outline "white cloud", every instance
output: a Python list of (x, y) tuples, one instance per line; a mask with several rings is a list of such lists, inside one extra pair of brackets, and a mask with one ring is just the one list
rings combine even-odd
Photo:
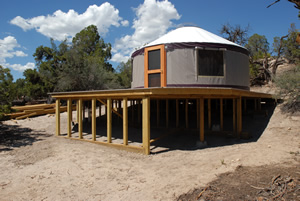
[(172, 20), (179, 20), (181, 16), (178, 13), (176, 9), (172, 3), (167, 0), (162, 1), (152, 0), (145, 0), (143, 4), (139, 5), (138, 8), (134, 9), (136, 14), (136, 18), (134, 19), (132, 28), (136, 31), (131, 35), (127, 35), (121, 38), (116, 40), (114, 46), (114, 54), (111, 60), (115, 62), (120, 62), (128, 59), (135, 48), (139, 48), (143, 45), (152, 41), (166, 33), (169, 28), (173, 26)]
[(16, 39), (12, 36), (8, 36), (3, 39), (0, 39), (0, 65), (7, 68), (11, 68), (18, 71), (24, 71), (24, 70), (29, 68), (33, 69), (35, 66), (35, 64), (29, 62), (25, 65), (24, 66), (20, 64), (10, 64), (6, 62), (7, 57), (8, 58), (19, 57), (24, 57), (28, 56), (27, 54), (22, 51), (16, 49), (21, 47), (18, 43)]
[(28, 62), (28, 63), (24, 65), (18, 64), (4, 64), (3, 66), (7, 68), (11, 68), (11, 69), (21, 72), (25, 71), (27, 69), (33, 69), (35, 68), (35, 64), (31, 62)]
[(79, 15), (75, 10), (70, 10), (66, 13), (60, 10), (58, 10), (51, 15), (34, 17), (29, 19), (25, 19), (19, 16), (16, 17), (10, 21), (10, 23), (20, 27), (25, 31), (33, 29), (48, 37), (61, 41), (67, 38), (70, 40), (77, 33), (84, 28), (92, 24), (97, 26), (98, 30), (101, 35), (105, 35), (108, 31), (110, 26), (114, 26), (119, 27), (121, 22), (121, 26), (128, 26), (129, 22), (127, 20), (123, 20), (119, 15), (119, 10), (109, 3), (106, 2), (99, 6), (95, 5), (89, 6), (85, 12)]

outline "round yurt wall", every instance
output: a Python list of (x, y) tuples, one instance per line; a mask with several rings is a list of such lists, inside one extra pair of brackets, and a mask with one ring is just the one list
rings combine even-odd
[[(160, 87), (225, 87), (245, 89), (249, 90), (249, 73), (248, 52), (245, 48), (197, 27), (183, 27), (172, 31), (142, 48), (132, 54), (133, 73), (132, 88), (148, 88), (148, 76), (156, 75), (165, 76), (161, 78), (162, 82), (165, 81), (166, 85)], [(153, 70), (147, 68), (154, 59), (149, 59), (152, 51), (156, 51), (156, 46), (160, 51), (164, 51), (165, 55), (161, 53), (161, 65), (166, 65)], [(163, 50), (161, 47), (163, 44)]]

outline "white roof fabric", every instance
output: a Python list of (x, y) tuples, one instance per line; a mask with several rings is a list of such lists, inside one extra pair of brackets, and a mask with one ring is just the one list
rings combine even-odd
[(199, 43), (216, 43), (221, 44), (232, 45), (245, 48), (241, 46), (223, 38), (205, 30), (198, 27), (182, 27), (171, 31), (161, 37), (143, 47), (147, 47), (161, 44), (174, 43), (184, 43), (188, 42)]

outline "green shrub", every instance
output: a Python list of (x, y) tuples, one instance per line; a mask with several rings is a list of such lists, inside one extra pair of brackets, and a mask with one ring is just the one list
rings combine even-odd
[(283, 73), (280, 77), (279, 75), (275, 80), (276, 85), (279, 89), (279, 95), (285, 99), (286, 99), (286, 103), (284, 104), (283, 109), (286, 112), (294, 113), (295, 112), (300, 111), (300, 65), (298, 65), (294, 70)]

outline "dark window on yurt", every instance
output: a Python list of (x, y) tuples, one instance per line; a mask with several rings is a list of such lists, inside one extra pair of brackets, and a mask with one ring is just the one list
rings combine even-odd
[(160, 69), (161, 65), (160, 56), (160, 49), (156, 50), (153, 50), (148, 52), (148, 70), (153, 70)]
[(198, 75), (201, 76), (224, 76), (224, 68), (223, 51), (215, 50), (199, 49), (198, 52)]
[(161, 85), (161, 74), (159, 73), (154, 73), (152, 74), (148, 74), (148, 83), (149, 81), (148, 87), (160, 87)]

